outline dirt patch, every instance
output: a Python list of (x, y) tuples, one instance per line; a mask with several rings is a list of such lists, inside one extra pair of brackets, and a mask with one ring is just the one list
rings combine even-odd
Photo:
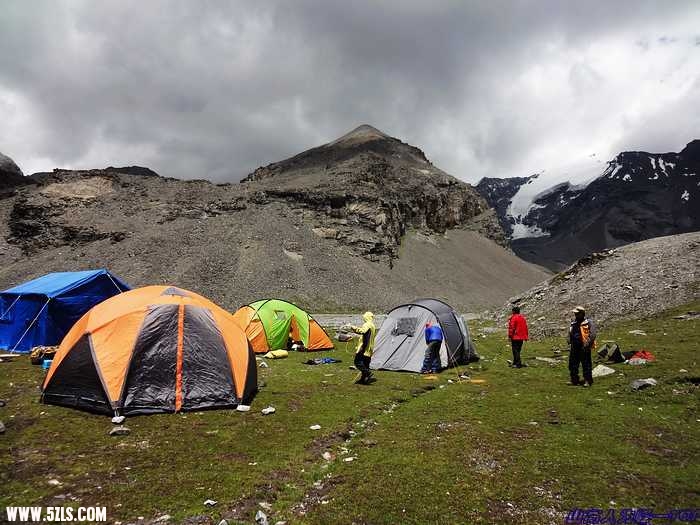
[(322, 453), (331, 449), (335, 446), (350, 440), (353, 436), (352, 429), (348, 426), (346, 429), (337, 431), (325, 436), (314, 439), (306, 449), (314, 460), (320, 457)]
[(105, 178), (95, 177), (74, 181), (51, 183), (41, 188), (40, 192), (48, 197), (59, 198), (92, 199), (100, 196), (109, 194), (115, 191), (112, 180)]
[[(260, 502), (274, 503), (277, 499), (277, 494), (283, 489), (285, 485), (294, 479), (290, 471), (283, 470), (281, 471), (273, 471), (268, 474), (268, 480), (264, 483), (256, 485), (250, 494), (244, 494), (237, 500), (229, 506), (228, 510), (222, 513), (222, 518), (248, 522), (252, 522), (257, 509), (261, 508)], [(271, 518), (270, 509), (266, 509), (264, 512)]]
[(643, 452), (657, 457), (662, 459), (664, 463), (669, 464), (684, 465), (688, 463), (689, 459), (684, 451), (672, 448), (668, 445), (680, 442), (677, 436), (660, 428), (656, 427), (642, 433), (637, 433), (629, 437), (630, 441)]
[(333, 476), (329, 473), (321, 480), (314, 483), (309, 491), (303, 497), (302, 501), (296, 504), (291, 508), (292, 512), (298, 516), (302, 516), (306, 515), (312, 511), (315, 506), (327, 504), (331, 499), (331, 492), (336, 485), (341, 484), (345, 479), (341, 476)]
[(546, 507), (535, 510), (529, 510), (520, 506), (516, 503), (500, 500), (495, 501), (489, 501), (487, 505), (487, 515), (490, 523), (509, 524), (528, 524), (537, 523), (543, 525), (557, 525), (563, 522), (564, 516), (562, 512), (553, 507)]

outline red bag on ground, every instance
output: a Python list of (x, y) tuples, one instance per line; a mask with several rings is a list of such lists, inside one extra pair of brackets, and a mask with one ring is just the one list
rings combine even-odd
[(649, 351), (643, 349), (638, 351), (633, 354), (632, 358), (637, 358), (644, 359), (647, 361), (653, 361), (656, 359), (654, 355), (654, 354)]

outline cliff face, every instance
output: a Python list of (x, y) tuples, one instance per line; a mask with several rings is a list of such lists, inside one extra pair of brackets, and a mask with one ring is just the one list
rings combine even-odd
[(421, 150), (390, 137), (370, 126), (363, 125), (333, 142), (304, 152), (289, 159), (259, 168), (241, 182), (257, 201), (279, 199), (313, 212), (319, 234), (349, 247), (356, 253), (372, 260), (390, 261), (397, 256), (402, 237), (410, 229), (443, 234), (450, 229), (461, 227), (474, 230), (500, 243), (506, 242), (494, 216), (488, 212), (488, 205), (473, 188), (433, 166)]

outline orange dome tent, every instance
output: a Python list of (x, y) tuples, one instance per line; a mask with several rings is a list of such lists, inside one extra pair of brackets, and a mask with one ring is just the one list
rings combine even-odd
[(229, 313), (200, 295), (174, 287), (150, 286), (119, 294), (93, 307), (73, 326), (61, 343), (43, 385), (42, 402), (72, 407), (100, 413), (125, 415), (235, 407), (240, 404), (249, 405), (257, 390), (257, 371), (255, 359), (244, 332)]
[(267, 299), (257, 301), (242, 307), (234, 313), (235, 320), (243, 327), (255, 353), (265, 353), (271, 350), (286, 349), (290, 333), (294, 341), (303, 341), (305, 351), (333, 350), (334, 346), (330, 338), (319, 324), (308, 313), (292, 303), (277, 299)]

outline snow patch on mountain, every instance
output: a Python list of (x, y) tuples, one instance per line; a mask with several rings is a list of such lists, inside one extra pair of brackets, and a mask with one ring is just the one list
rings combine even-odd
[[(513, 197), (506, 213), (512, 219), (513, 225), (512, 239), (546, 236), (550, 234), (537, 226), (524, 224), (523, 221), (531, 211), (537, 209), (535, 201), (551, 192), (554, 187), (559, 187), (563, 184), (569, 183), (573, 189), (583, 189), (591, 182), (600, 176), (609, 167), (609, 163), (605, 163), (594, 154), (575, 163), (548, 170), (543, 170), (520, 187), (518, 191)], [(618, 166), (613, 174), (621, 167)]]

